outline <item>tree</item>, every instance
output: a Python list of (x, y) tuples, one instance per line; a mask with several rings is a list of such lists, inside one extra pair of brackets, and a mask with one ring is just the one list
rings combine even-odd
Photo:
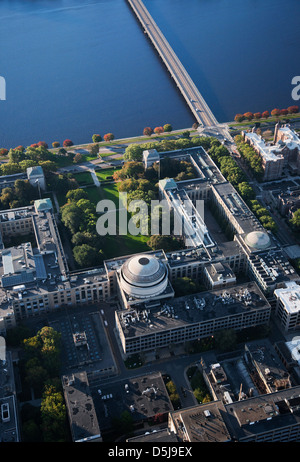
[(22, 152), (15, 149), (10, 149), (10, 150), (8, 154), (9, 162), (12, 163), (18, 163), (22, 160), (23, 156), (23, 154)]
[(276, 108), (271, 111), (271, 116), (274, 116), (279, 117), (281, 113), (280, 109)]
[(290, 221), (291, 225), (297, 230), (300, 230), (300, 209), (299, 209), (295, 211), (293, 216), (291, 220)]
[(6, 156), (9, 152), (9, 150), (4, 148), (1, 148), (0, 151), (0, 156)]
[(237, 185), (237, 188), (239, 192), (243, 199), (247, 202), (255, 197), (255, 193), (251, 186), (246, 182), (242, 182)]
[(287, 115), (288, 113), (288, 109), (281, 109), (280, 111), (280, 115)]
[(66, 421), (67, 415), (62, 393), (57, 391), (55, 387), (51, 385), (45, 386), (45, 390), (41, 404), (41, 413), (43, 436), (44, 442), (55, 442), (64, 441), (66, 438)]
[(244, 115), (240, 114), (236, 114), (234, 118), (235, 121), (238, 122), (242, 122), (244, 119)]
[(162, 134), (164, 132), (164, 128), (161, 126), (156, 127), (154, 129), (154, 133), (160, 135), (158, 134)]
[(76, 153), (73, 159), (74, 164), (75, 163), (79, 163), (82, 162), (83, 158), (82, 154), (80, 153)]
[(99, 152), (99, 144), (95, 143), (91, 145), (89, 150), (92, 157), (96, 156), (94, 157), (98, 156)]
[(45, 174), (49, 173), (50, 172), (55, 172), (57, 169), (57, 165), (54, 161), (46, 160), (48, 161), (43, 161), (38, 164), (42, 167), (42, 168)]
[(185, 277), (181, 277), (183, 278), (178, 278), (172, 281), (172, 285), (176, 295), (176, 297), (179, 297), (199, 292), (201, 290), (201, 286), (195, 281), (194, 282), (191, 278)]
[(145, 127), (143, 131), (143, 135), (147, 136), (151, 136), (153, 132), (153, 129), (150, 127)]
[(158, 235), (152, 235), (148, 241), (147, 240), (147, 245), (153, 250), (157, 250), (162, 249), (166, 252), (168, 252), (178, 250), (183, 248), (183, 242), (179, 240), (172, 236)]
[(36, 190), (34, 186), (32, 186), (28, 180), (23, 180), (19, 179), (15, 181), (14, 186), (14, 194), (17, 199), (21, 202), (26, 203), (31, 200), (36, 196)]
[(36, 144), (39, 146), (42, 146), (46, 148), (47, 150), (48, 148), (48, 144), (44, 141), (40, 141)]
[(52, 143), (52, 147), (54, 148), (58, 148), (60, 145), (61, 144), (57, 141), (56, 141)]
[(75, 203), (81, 199), (88, 199), (88, 195), (86, 191), (82, 189), (73, 189), (75, 190), (68, 191), (66, 195), (66, 197), (68, 200), (68, 202), (75, 202)]
[(250, 121), (251, 120), (253, 119), (253, 113), (251, 112), (247, 112), (244, 114), (244, 118), (245, 118)]
[(76, 246), (74, 247), (73, 252), (75, 260), (80, 267), (91, 267), (100, 264), (100, 255), (97, 249), (87, 244), (81, 244), (83, 245)]
[(256, 119), (260, 119), (262, 116), (263, 115), (259, 112), (255, 112), (257, 113), (254, 113), (254, 118)]
[(164, 132), (171, 132), (173, 129), (171, 124), (166, 124), (163, 126)]
[(235, 330), (231, 329), (226, 329), (216, 332), (215, 335), (214, 335), (217, 347), (221, 352), (232, 351), (235, 349), (237, 342), (237, 338)]
[(140, 145), (136, 144), (132, 144), (128, 146), (127, 146), (124, 153), (124, 158), (125, 160), (138, 161), (142, 161), (143, 149)]
[(67, 140), (64, 140), (63, 145), (64, 147), (68, 147), (73, 146), (73, 142), (69, 139), (65, 139)]
[(105, 134), (103, 138), (104, 138), (104, 141), (109, 142), (113, 140), (114, 140), (115, 137), (114, 136), (112, 133), (108, 133), (106, 134)]
[(181, 135), (183, 137), (181, 138), (188, 139), (190, 138), (190, 131), (188, 130), (184, 131), (183, 131)]
[(94, 134), (92, 137), (93, 143), (97, 143), (102, 141), (102, 138), (100, 134)]
[(269, 115), (269, 111), (264, 111), (262, 114), (262, 118), (268, 118), (270, 114)]
[(288, 113), (291, 114), (300, 112), (299, 111), (299, 106), (295, 105), (291, 106), (287, 108), (288, 109)]
[(62, 207), (61, 218), (63, 224), (69, 229), (72, 234), (74, 234), (80, 230), (80, 226), (82, 225), (82, 210), (73, 203), (68, 203)]

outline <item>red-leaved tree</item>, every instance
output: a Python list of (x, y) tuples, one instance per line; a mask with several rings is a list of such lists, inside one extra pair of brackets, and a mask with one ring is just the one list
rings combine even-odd
[(240, 114), (236, 114), (234, 120), (237, 122), (242, 122), (244, 119), (244, 115)]
[(38, 144), (38, 146), (42, 146), (46, 148), (47, 150), (48, 148), (48, 144), (44, 141), (40, 141), (36, 144)]
[(276, 117), (280, 116), (281, 112), (280, 109), (276, 108), (271, 111), (271, 116), (276, 116)]
[(73, 145), (73, 143), (70, 139), (66, 139), (65, 141), (64, 139), (63, 145), (64, 147), (68, 147)]
[(112, 133), (108, 133), (103, 136), (105, 137), (103, 137), (106, 142), (111, 141), (114, 139), (114, 135)]
[(153, 129), (150, 127), (145, 127), (143, 131), (143, 135), (147, 136), (151, 136), (153, 132)]
[(244, 117), (248, 120), (252, 120), (253, 118), (253, 113), (251, 112), (246, 112), (245, 114), (244, 112)]
[(299, 106), (294, 105), (289, 107), (288, 108), (288, 113), (290, 114), (294, 113), (298, 113), (299, 111)]
[(156, 127), (154, 129), (154, 133), (158, 134), (162, 134), (164, 132), (164, 128), (161, 126)]

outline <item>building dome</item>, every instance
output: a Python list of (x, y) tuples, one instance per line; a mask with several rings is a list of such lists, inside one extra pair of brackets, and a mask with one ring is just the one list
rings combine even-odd
[(168, 282), (168, 275), (166, 267), (161, 260), (151, 255), (141, 254), (130, 258), (123, 264), (120, 270), (120, 284), (122, 289), (130, 296), (137, 298), (150, 298), (158, 295), (166, 289)]
[(248, 246), (252, 248), (259, 249), (261, 250), (266, 249), (270, 246), (271, 242), (268, 233), (261, 231), (253, 231), (246, 235), (245, 241)]

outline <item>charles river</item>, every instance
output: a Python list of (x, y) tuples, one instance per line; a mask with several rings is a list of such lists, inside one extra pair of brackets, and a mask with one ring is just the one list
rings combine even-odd
[[(0, 74), (6, 80), (6, 101), (0, 101), (0, 147), (14, 147), (20, 144), (25, 146), (43, 139), (49, 144), (69, 138), (76, 144), (90, 142), (92, 134), (112, 132), (116, 138), (141, 135), (144, 127), (171, 123), (175, 129), (191, 127), (194, 121), (193, 117), (125, 0), (0, 0)], [(219, 122), (231, 121), (238, 112), (271, 110), (276, 107), (284, 108), (297, 103), (291, 99), (292, 78), (300, 74), (300, 1), (295, 0), (143, 0), (146, 6), (186, 68)]]

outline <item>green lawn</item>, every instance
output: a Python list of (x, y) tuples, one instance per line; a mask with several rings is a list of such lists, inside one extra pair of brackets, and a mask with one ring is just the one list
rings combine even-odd
[(92, 177), (90, 172), (83, 172), (75, 174), (73, 176), (79, 185), (80, 186), (86, 185), (90, 185), (94, 184)]
[(113, 175), (115, 171), (117, 171), (121, 169), (121, 167), (118, 167), (114, 168), (107, 168), (95, 171), (97, 177), (100, 182), (106, 180), (107, 175), (108, 176), (112, 176)]
[(117, 210), (119, 207), (119, 195), (116, 183), (110, 183), (100, 187), (103, 193), (103, 198), (111, 200), (115, 203)]

